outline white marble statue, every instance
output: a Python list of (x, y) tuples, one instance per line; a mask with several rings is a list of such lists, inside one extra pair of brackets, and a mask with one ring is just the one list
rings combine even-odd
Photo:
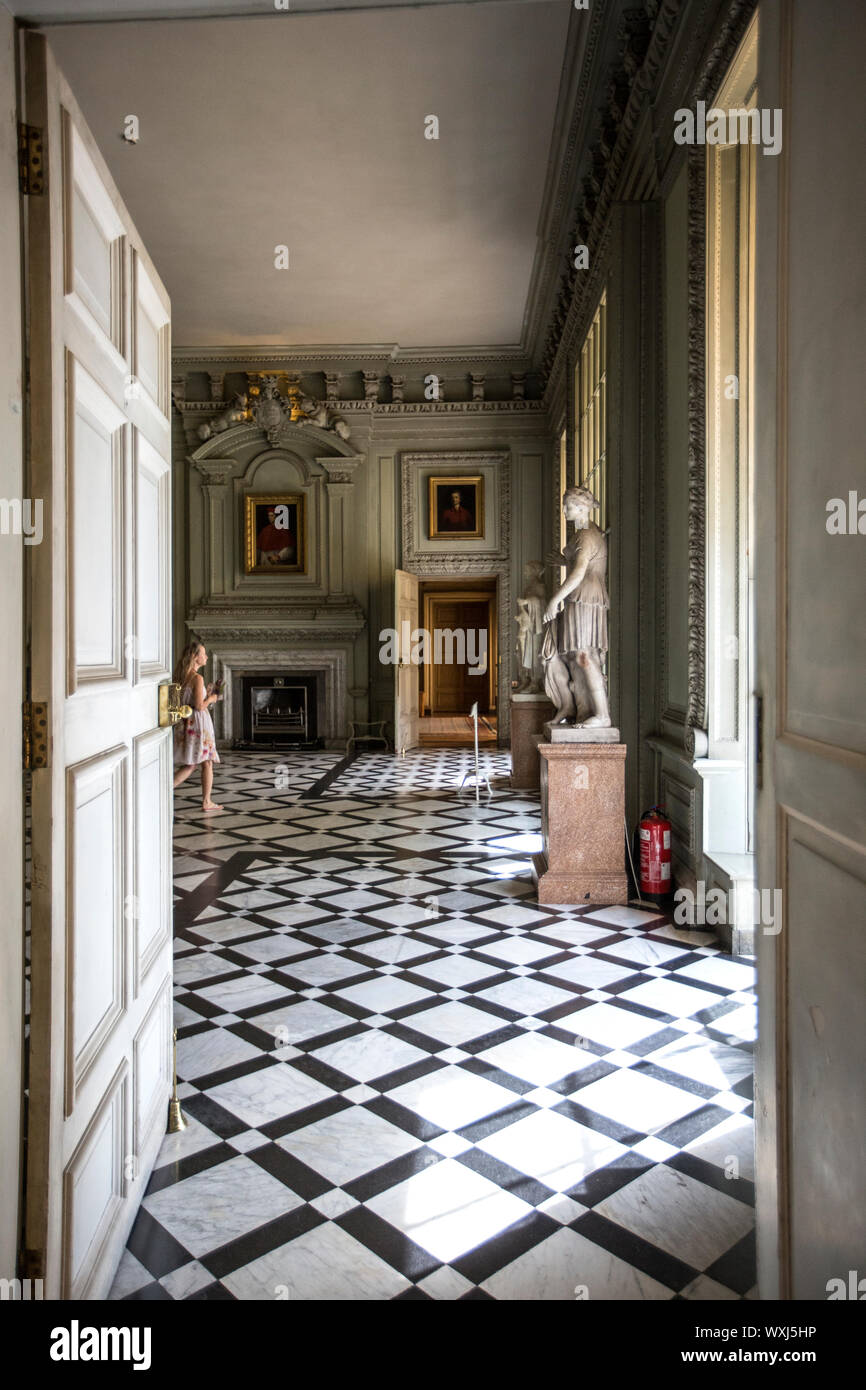
[(603, 728), (611, 727), (607, 687), (602, 663), (608, 647), (608, 619), (609, 599), (605, 581), (607, 544), (604, 536), (589, 514), (600, 505), (591, 492), (584, 487), (571, 487), (563, 494), (563, 508), (566, 520), (574, 523), (574, 533), (554, 563), (566, 569), (565, 576), (544, 610), (545, 630), (541, 654), (545, 670), (545, 690), (556, 709), (552, 723)]
[(517, 601), (516, 619), (518, 631), (517, 651), (520, 676), (516, 689), (516, 693), (541, 693), (544, 673), (541, 658), (541, 648), (544, 632), (544, 616), (545, 598), (544, 575), (545, 565), (534, 560), (524, 566), (524, 594)]

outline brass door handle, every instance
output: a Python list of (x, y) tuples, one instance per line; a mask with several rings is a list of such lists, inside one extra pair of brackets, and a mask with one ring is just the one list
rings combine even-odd
[(181, 686), (176, 683), (163, 683), (158, 688), (158, 721), (159, 727), (171, 727), (183, 719), (189, 718), (192, 713), (192, 707), (180, 703)]

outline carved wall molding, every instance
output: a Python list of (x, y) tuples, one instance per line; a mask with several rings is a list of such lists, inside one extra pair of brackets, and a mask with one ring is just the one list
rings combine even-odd
[(694, 730), (706, 728), (706, 541), (706, 356), (705, 352), (706, 304), (705, 252), (706, 242), (706, 181), (705, 150), (701, 147), (691, 147), (688, 156), (688, 202), (687, 225), (688, 248), (688, 490), (688, 691), (684, 745), (691, 756), (694, 749)]
[(372, 363), (386, 376), (392, 366), (406, 366), (437, 361), (462, 364), (507, 363), (528, 369), (525, 350), (520, 343), (504, 345), (474, 345), (401, 348), (399, 344), (329, 345), (306, 345), (302, 344), (198, 347), (178, 346), (172, 349), (173, 362), (179, 367), (186, 365), (195, 370), (207, 371), (208, 364), (219, 363), (226, 370), (242, 371), (252, 362), (269, 371), (280, 371), (289, 362), (312, 371), (325, 371), (325, 364), (338, 364), (361, 371), (360, 363)]
[[(688, 314), (688, 598), (688, 696), (683, 738), (685, 751), (691, 759), (707, 752), (706, 645), (706, 229), (707, 208), (705, 147), (696, 145), (688, 148), (687, 162)], [(755, 9), (754, 0), (732, 0), (693, 85), (689, 105), (715, 95), (732, 61)]]
[(569, 127), (558, 166), (548, 173), (548, 186), (543, 195), (541, 224), (551, 229), (543, 245), (539, 247), (531, 279), (530, 301), (527, 319), (526, 344), (530, 350), (541, 337), (543, 330), (543, 316), (548, 309), (553, 284), (561, 272), (563, 225), (570, 219), (568, 211), (576, 181), (576, 169), (585, 149), (583, 138), (596, 59), (606, 24), (605, 5), (595, 4), (585, 13), (571, 15), (571, 25), (588, 25), (586, 33), (579, 37), (576, 29), (569, 33), (569, 46), (573, 47), (572, 62), (579, 64), (576, 91), (570, 99)]
[[(284, 449), (294, 455), (309, 456), (318, 445), (332, 453), (322, 456), (349, 467), (345, 462), (360, 458), (353, 447), (334, 432), (310, 423), (305, 424), (295, 423), (285, 416), (272, 439), (258, 424), (250, 422), (239, 424), (214, 435), (194, 449), (189, 461), (195, 466), (225, 451), (240, 454), (252, 444), (266, 441), (271, 448)], [(196, 407), (202, 406), (212, 411), (214, 402), (196, 403)], [(185, 404), (182, 411), (188, 412)]]
[[(544, 414), (547, 407), (542, 399), (516, 399), (508, 398), (502, 400), (430, 401), (381, 403), (364, 400), (342, 400), (338, 402), (341, 413), (348, 414), (360, 413), (377, 416), (402, 415), (420, 415), (466, 413), (531, 413)], [(231, 403), (223, 401), (189, 401), (175, 396), (175, 405), (182, 414), (214, 416), (215, 407), (227, 409)], [(310, 429), (314, 426), (295, 424), (294, 428)]]
[[(683, 0), (644, 0), (643, 9), (624, 10), (621, 29), (621, 54), (608, 82), (607, 101), (601, 117), (601, 133), (588, 152), (588, 171), (582, 182), (582, 193), (567, 247), (582, 243), (590, 248), (590, 265), (597, 254), (597, 248), (642, 111), (667, 58), (670, 41)], [(560, 279), (560, 288), (540, 365), (546, 382), (560, 367), (563, 332), (572, 312), (580, 275), (569, 259)]]

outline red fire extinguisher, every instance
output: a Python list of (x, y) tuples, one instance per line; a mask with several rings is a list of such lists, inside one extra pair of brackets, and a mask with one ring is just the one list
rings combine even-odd
[(638, 825), (640, 861), (640, 893), (655, 896), (666, 896), (672, 891), (671, 872), (671, 823), (667, 818), (663, 807), (656, 806), (643, 815)]

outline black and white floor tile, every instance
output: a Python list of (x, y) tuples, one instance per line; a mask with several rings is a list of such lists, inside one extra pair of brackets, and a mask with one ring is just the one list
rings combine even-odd
[(112, 1298), (153, 1299), (453, 1300), (732, 1299), (754, 1296), (752, 1082), (755, 1000), (753, 968), (722, 954), (710, 934), (678, 930), (664, 913), (637, 908), (551, 909), (537, 904), (529, 866), (540, 828), (537, 797), (507, 790), (508, 754), (490, 751), (483, 757), (493, 796), (457, 791), (471, 758), (461, 749), (425, 749), (407, 754), (228, 754), (216, 774), (223, 815), (205, 816), (189, 783), (176, 797), (176, 1009), (179, 1091), (189, 1128), (165, 1140), (112, 1291)]

